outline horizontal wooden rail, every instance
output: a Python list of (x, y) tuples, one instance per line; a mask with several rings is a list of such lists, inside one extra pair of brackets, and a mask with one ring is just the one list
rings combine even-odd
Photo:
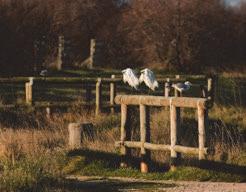
[(198, 105), (203, 108), (206, 108), (208, 101), (207, 99), (203, 98), (180, 97), (168, 97), (156, 96), (136, 95), (117, 95), (115, 99), (115, 103), (118, 104), (134, 105), (138, 105), (157, 106), (168, 106), (172, 105), (178, 107), (196, 108), (199, 106)]
[[(87, 77), (83, 78), (79, 77), (42, 77), (38, 76), (40, 77), (33, 77), (33, 79), (35, 82), (36, 83), (46, 81), (44, 82), (57, 83), (78, 83), (89, 82), (93, 83), (97, 82), (97, 78)], [(157, 75), (157, 81), (160, 81), (158, 82), (163, 83), (167, 81), (167, 77), (171, 82), (177, 82), (184, 81), (188, 79), (194, 79), (194, 80), (198, 79), (202, 79), (206, 80), (206, 76), (202, 76), (197, 75), (199, 76), (180, 76), (180, 78), (176, 79), (174, 75), (173, 77), (168, 76), (164, 76), (158, 77)], [(29, 77), (13, 77), (9, 78), (0, 78), (0, 83), (23, 83), (29, 81)], [(101, 78), (102, 82), (107, 83), (122, 82), (122, 77), (123, 76), (119, 75), (114, 78)]]
[[(178, 145), (175, 145), (173, 148), (174, 151), (182, 153), (197, 155), (199, 154), (200, 149), (194, 147), (190, 147)], [(154, 144), (145, 142), (143, 147), (149, 150), (162, 151), (171, 151), (172, 149), (171, 145), (158, 144)], [(116, 147), (120, 147), (122, 146), (130, 148), (140, 148), (142, 147), (142, 143), (141, 142), (131, 141), (126, 141), (122, 142), (120, 141), (116, 141), (115, 144)], [(202, 148), (201, 150), (206, 156), (208, 153), (208, 149), (206, 148)]]

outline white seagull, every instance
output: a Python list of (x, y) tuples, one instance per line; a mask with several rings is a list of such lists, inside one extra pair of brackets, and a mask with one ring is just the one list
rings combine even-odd
[(187, 91), (191, 88), (192, 84), (188, 81), (184, 82), (186, 83), (177, 83), (172, 85), (172, 87), (178, 91), (182, 94), (183, 92)]
[(123, 81), (124, 83), (128, 83), (129, 85), (137, 90), (139, 85), (139, 81), (138, 77), (137, 77), (135, 72), (130, 68), (129, 68), (122, 70), (123, 76)]
[(48, 71), (49, 70), (45, 69), (40, 72), (40, 76), (44, 76), (43, 77), (47, 76), (48, 72)]
[(149, 87), (151, 90), (155, 91), (155, 89), (159, 87), (159, 85), (156, 79), (154, 73), (149, 69), (147, 68), (141, 71), (141, 76), (139, 77), (139, 81), (140, 83), (144, 82), (148, 88)]

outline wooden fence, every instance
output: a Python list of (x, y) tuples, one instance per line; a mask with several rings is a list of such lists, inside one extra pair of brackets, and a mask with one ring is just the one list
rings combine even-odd
[[(119, 141), (116, 142), (116, 146), (121, 148), (120, 150), (122, 157), (121, 167), (127, 167), (127, 159), (129, 159), (130, 153), (130, 148), (140, 148), (141, 152), (141, 163), (140, 167), (142, 172), (144, 173), (148, 172), (148, 164), (150, 160), (150, 150), (165, 151), (171, 151), (171, 168), (175, 168), (179, 160), (179, 153), (193, 154), (198, 155), (200, 161), (201, 160), (205, 159), (207, 153), (207, 149), (205, 145), (205, 128), (207, 120), (208, 109), (207, 107), (211, 101), (205, 98), (176, 97), (147, 96), (139, 95), (132, 96), (122, 95), (118, 95), (115, 99), (116, 104), (121, 104), (121, 127), (120, 132), (121, 136)], [(150, 117), (149, 108), (150, 106), (163, 107), (170, 107), (170, 135), (171, 145), (157, 144), (150, 143), (150, 123), (149, 121)], [(199, 145), (197, 148), (193, 147), (189, 147), (180, 145), (180, 113), (178, 112), (179, 108), (196, 108), (198, 112), (198, 141)], [(139, 106), (140, 116), (140, 141), (131, 141), (131, 127), (129, 127), (129, 105), (135, 105)]]
[[(119, 90), (118, 85), (122, 83), (122, 78), (117, 77), (114, 75), (112, 75), (111, 78), (79, 78), (39, 78), (41, 77), (35, 78), (30, 78), (29, 82), (27, 82), (27, 78), (18, 80), (14, 79), (0, 79), (0, 83), (10, 82), (15, 83), (25, 82), (25, 86), (26, 104), (36, 106), (34, 107), (39, 107), (40, 104), (35, 103), (35, 97), (33, 97), (34, 91), (37, 91), (33, 87), (37, 86), (37, 84), (41, 82), (45, 82), (45, 84), (53, 83), (57, 84), (64, 83), (78, 84), (82, 84), (86, 85), (82, 87), (86, 92), (84, 101), (87, 103), (90, 103), (90, 101), (94, 100), (95, 106), (95, 114), (99, 115), (104, 107), (109, 107), (111, 112), (114, 113), (115, 111), (116, 103), (113, 101)], [(205, 98), (210, 98), (208, 99), (213, 100), (214, 91), (213, 87), (214, 84), (212, 78), (207, 78), (207, 80), (205, 76), (189, 76), (190, 78), (199, 79), (203, 79), (207, 81), (206, 85), (202, 84), (195, 84), (192, 86), (200, 86), (201, 90), (201, 96)], [(177, 75), (172, 78), (158, 78), (158, 82), (163, 86), (163, 93), (161, 94), (167, 97), (171, 96), (171, 83), (182, 82), (188, 78)], [(103, 101), (102, 92), (108, 92), (109, 97), (109, 101)], [(57, 103), (53, 103), (46, 103), (43, 107), (47, 107), (58, 106), (61, 104)], [(105, 84), (109, 84), (109, 90), (103, 90), (103, 86), (101, 86)], [(95, 88), (95, 96), (93, 99), (92, 95), (93, 87)], [(178, 92), (175, 92), (175, 95), (178, 96)], [(71, 101), (67, 105), (71, 105)]]

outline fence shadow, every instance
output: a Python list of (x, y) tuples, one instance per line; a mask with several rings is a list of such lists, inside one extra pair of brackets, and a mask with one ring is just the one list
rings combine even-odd
[(81, 192), (99, 192), (97, 191), (106, 192), (116, 192), (132, 190), (141, 191), (158, 189), (159, 188), (171, 188), (177, 186), (174, 184), (159, 184), (148, 182), (144, 182), (124, 181), (113, 179), (106, 179), (100, 178), (102, 179), (84, 179), (81, 181), (77, 179), (67, 179), (62, 182), (60, 182), (56, 184), (52, 187), (56, 190), (65, 190), (68, 192), (80, 191)]
[[(105, 169), (106, 168), (112, 168), (117, 169), (120, 167), (121, 157), (119, 154), (115, 153), (108, 153), (99, 151), (78, 149), (79, 150), (73, 150), (68, 153), (69, 158), (70, 157), (75, 156), (81, 156), (85, 157), (85, 164), (88, 164), (94, 161), (100, 161), (104, 162)], [(159, 163), (161, 162), (151, 161), (150, 164), (150, 171), (153, 172), (163, 172), (168, 171), (169, 167), (167, 164)], [(129, 156), (128, 160), (127, 161), (128, 165), (132, 168), (139, 169), (140, 162), (143, 160), (141, 158), (136, 156), (137, 153), (131, 153), (134, 155)]]
[(245, 182), (246, 180), (246, 166), (235, 165), (233, 164), (229, 164), (221, 162), (214, 161), (208, 160), (204, 160), (200, 161), (196, 159), (190, 159), (188, 160), (184, 160), (182, 164), (182, 165), (186, 166), (190, 166), (199, 168), (207, 170), (217, 171), (218, 172), (234, 174), (239, 175), (245, 176)]

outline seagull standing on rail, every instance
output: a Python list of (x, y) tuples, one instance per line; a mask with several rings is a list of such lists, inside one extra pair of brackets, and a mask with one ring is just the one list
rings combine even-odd
[(139, 82), (139, 80), (135, 72), (130, 68), (126, 68), (128, 69), (125, 69), (122, 71), (123, 75), (123, 82), (126, 83), (127, 83), (132, 87), (137, 90), (138, 90)]
[(172, 87), (181, 93), (181, 96), (183, 92), (187, 91), (191, 88), (192, 84), (188, 81), (184, 82), (186, 83), (177, 83), (172, 85)]
[(45, 81), (46, 79), (47, 74), (48, 76), (48, 71), (49, 70), (45, 69), (40, 72), (40, 77), (41, 75), (44, 79)]
[(159, 85), (156, 79), (154, 73), (149, 69), (147, 68), (141, 71), (141, 76), (139, 77), (139, 81), (140, 83), (144, 82), (148, 88), (149, 87), (152, 91), (156, 91), (154, 90), (159, 87)]

